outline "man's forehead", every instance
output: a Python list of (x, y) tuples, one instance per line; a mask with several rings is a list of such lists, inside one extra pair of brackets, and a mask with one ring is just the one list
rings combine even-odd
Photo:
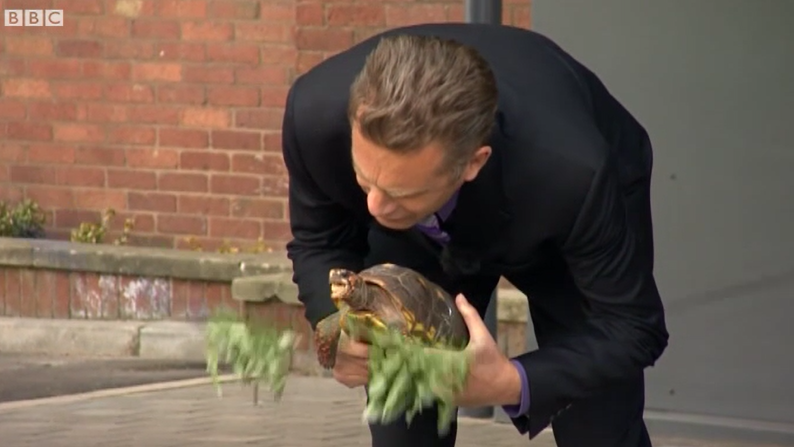
[(417, 184), (417, 176), (412, 176), (408, 173), (404, 171), (399, 176), (394, 184), (381, 184), (361, 169), (355, 161), (353, 161), (353, 168), (357, 176), (369, 186), (374, 186), (382, 190), (391, 196), (395, 197), (411, 195), (424, 192), (431, 189), (423, 184)]

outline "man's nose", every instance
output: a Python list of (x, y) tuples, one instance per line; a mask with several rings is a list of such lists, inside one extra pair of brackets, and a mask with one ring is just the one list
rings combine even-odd
[(396, 203), (384, 193), (375, 188), (371, 189), (367, 195), (367, 202), (369, 211), (372, 216), (376, 217), (387, 216), (396, 210)]

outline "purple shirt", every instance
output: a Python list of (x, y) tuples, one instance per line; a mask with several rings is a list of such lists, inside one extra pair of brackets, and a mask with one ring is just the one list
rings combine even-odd
[[(420, 223), (416, 224), (417, 229), (432, 239), (441, 244), (445, 244), (449, 242), (450, 236), (440, 228), (440, 223), (447, 219), (457, 204), (458, 192), (456, 192), (449, 201), (438, 211)], [(511, 360), (511, 362), (518, 370), (521, 382), (521, 402), (517, 405), (502, 406), (508, 417), (515, 418), (528, 412), (530, 399), (528, 381), (526, 372), (522, 364), (516, 360)]]

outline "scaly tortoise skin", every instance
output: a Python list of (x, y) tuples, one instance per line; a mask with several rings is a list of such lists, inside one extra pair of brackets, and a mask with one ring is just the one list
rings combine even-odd
[(442, 288), (414, 270), (388, 263), (373, 266), (358, 273), (344, 269), (332, 269), (329, 273), (329, 282), (331, 289), (331, 297), (338, 311), (319, 322), (314, 335), (319, 363), (326, 369), (333, 369), (335, 362), (337, 345), (342, 331), (350, 335), (346, 324), (348, 315), (369, 328), (381, 328), (392, 327), (400, 330), (403, 335), (416, 339), (428, 346), (442, 345), (462, 349), (469, 343), (469, 332), (452, 297)]

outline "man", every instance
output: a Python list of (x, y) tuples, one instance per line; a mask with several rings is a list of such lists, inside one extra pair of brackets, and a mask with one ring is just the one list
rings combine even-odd
[[(286, 247), (311, 327), (334, 310), (327, 281), (330, 268), (360, 269), (376, 263), (392, 262), (418, 270), (454, 295), (472, 334), (470, 347), (476, 358), (459, 406), (504, 405), (518, 430), (532, 437), (551, 424), (559, 447), (634, 447), (651, 445), (643, 420), (645, 368), (655, 363), (668, 343), (663, 308), (654, 280), (650, 190), (652, 160), (650, 139), (641, 125), (614, 99), (595, 75), (548, 39), (530, 31), (501, 26), (462, 24), (430, 24), (391, 30), (359, 44), (323, 62), (297, 80), (288, 94), (283, 129), (283, 154), (289, 174), (290, 221), (294, 238)], [(501, 275), (528, 296), (539, 349), (509, 360), (502, 355), (480, 320)], [(426, 412), (408, 426), (403, 421), (370, 427), (374, 447), (454, 446), (456, 430), (439, 440), (434, 412)], [(344, 338), (339, 343), (334, 377), (349, 387), (367, 384), (366, 346)]]

